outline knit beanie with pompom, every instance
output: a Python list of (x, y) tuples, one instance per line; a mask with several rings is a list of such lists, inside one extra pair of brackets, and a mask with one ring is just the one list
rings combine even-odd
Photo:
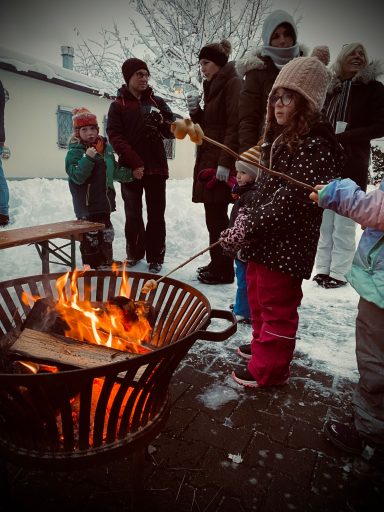
[(270, 92), (268, 100), (268, 119), (272, 119), (274, 111), (270, 104), (270, 98), (278, 88), (285, 88), (296, 92), (300, 94), (318, 111), (322, 110), (325, 100), (328, 85), (331, 78), (331, 74), (327, 67), (330, 57), (328, 46), (319, 46), (314, 48), (310, 57), (298, 57), (285, 64), (279, 73)]
[(228, 61), (232, 48), (231, 44), (228, 40), (224, 39), (218, 43), (214, 43), (208, 44), (201, 49), (198, 57), (200, 62), (201, 59), (205, 59), (214, 62), (217, 66), (223, 67)]
[(80, 127), (91, 126), (96, 126), (99, 131), (99, 128), (96, 115), (91, 113), (88, 109), (84, 107), (74, 108), (71, 113), (72, 113), (72, 121), (74, 132), (78, 137)]

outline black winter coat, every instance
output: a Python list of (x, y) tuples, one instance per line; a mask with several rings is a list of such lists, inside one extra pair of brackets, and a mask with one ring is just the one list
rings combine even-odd
[[(347, 156), (347, 160), (341, 178), (350, 178), (358, 184), (365, 191), (367, 187), (371, 147), (370, 140), (384, 136), (384, 85), (375, 79), (383, 73), (378, 62), (373, 62), (354, 77), (352, 82), (345, 120), (348, 124), (345, 132), (337, 135), (337, 140), (342, 144)], [(325, 108), (329, 108), (331, 103), (336, 100), (341, 90), (341, 80), (334, 76), (328, 89)]]
[[(241, 250), (241, 259), (250, 260), (263, 265), (272, 270), (282, 272), (298, 278), (310, 278), (315, 258), (323, 210), (310, 200), (308, 190), (263, 172), (255, 185), (255, 189), (246, 208), (247, 215), (245, 219), (245, 244)], [(272, 147), (271, 164), (272, 168), (310, 185), (325, 183), (339, 175), (344, 161), (344, 155), (340, 146), (337, 142), (331, 125), (327, 123), (320, 123), (313, 128), (310, 133), (291, 155), (287, 147), (276, 140)]]
[[(238, 100), (242, 81), (235, 71), (234, 62), (227, 62), (210, 82), (205, 81), (203, 85), (204, 89), (204, 111), (200, 107), (197, 113), (191, 116), (192, 121), (201, 125), (205, 135), (227, 146), (238, 153)], [(219, 164), (231, 169), (235, 169), (235, 159), (230, 155), (216, 146), (204, 141), (201, 146), (197, 146), (196, 162), (194, 168), (192, 201), (198, 203), (228, 203), (232, 202), (230, 187), (224, 182), (218, 182), (212, 189), (206, 188), (205, 183), (197, 179), (199, 172), (205, 169), (216, 169)]]
[[(171, 110), (162, 98), (153, 94), (153, 90), (149, 87), (143, 94), (140, 100), (131, 94), (127, 86), (123, 85), (119, 91), (117, 99), (111, 103), (108, 114), (107, 127), (108, 138), (114, 150), (118, 156), (120, 165), (135, 169), (144, 165), (144, 174), (156, 174), (168, 176), (168, 166), (166, 154), (163, 142), (164, 138), (172, 139), (174, 137), (170, 130), (170, 124), (174, 119)], [(155, 137), (151, 136), (144, 115), (150, 112), (152, 106), (159, 109), (165, 121), (159, 128)]]

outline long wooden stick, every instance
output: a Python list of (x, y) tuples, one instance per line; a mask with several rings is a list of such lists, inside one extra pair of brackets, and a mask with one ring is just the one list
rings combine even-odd
[(310, 185), (297, 180), (285, 174), (271, 169), (256, 161), (242, 158), (241, 156), (231, 149), (225, 145), (218, 142), (204, 135), (202, 138), (206, 141), (220, 148), (225, 151), (238, 160), (254, 165), (262, 170), (267, 173), (278, 177), (297, 185), (305, 188), (311, 191), (318, 192), (315, 188)]
[(160, 282), (167, 277), (172, 274), (177, 270), (181, 268), (197, 257), (211, 249), (219, 244), (221, 240), (219, 240), (192, 256), (187, 260), (183, 262), (165, 275), (160, 278), (156, 280), (156, 284)]

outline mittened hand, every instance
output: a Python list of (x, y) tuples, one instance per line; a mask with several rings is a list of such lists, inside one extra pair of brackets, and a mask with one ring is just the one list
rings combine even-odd
[(217, 168), (216, 177), (218, 181), (222, 181), (226, 182), (228, 180), (230, 172), (230, 169), (226, 167), (219, 165)]
[(216, 174), (216, 170), (213, 168), (209, 168), (202, 170), (198, 175), (198, 179), (200, 182), (204, 182), (207, 189), (211, 189), (215, 187), (217, 183)]
[(239, 251), (243, 244), (243, 234), (234, 228), (229, 228), (221, 232), (220, 237), (220, 244), (224, 251), (231, 254), (235, 254)]

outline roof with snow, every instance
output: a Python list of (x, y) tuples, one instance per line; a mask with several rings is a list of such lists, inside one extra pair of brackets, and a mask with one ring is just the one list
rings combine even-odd
[(111, 97), (108, 91), (112, 87), (107, 83), (102, 80), (84, 75), (76, 71), (69, 69), (41, 60), (39, 60), (34, 57), (0, 46), (0, 68), (37, 79), (54, 83), (62, 86), (71, 88), (99, 96)]

